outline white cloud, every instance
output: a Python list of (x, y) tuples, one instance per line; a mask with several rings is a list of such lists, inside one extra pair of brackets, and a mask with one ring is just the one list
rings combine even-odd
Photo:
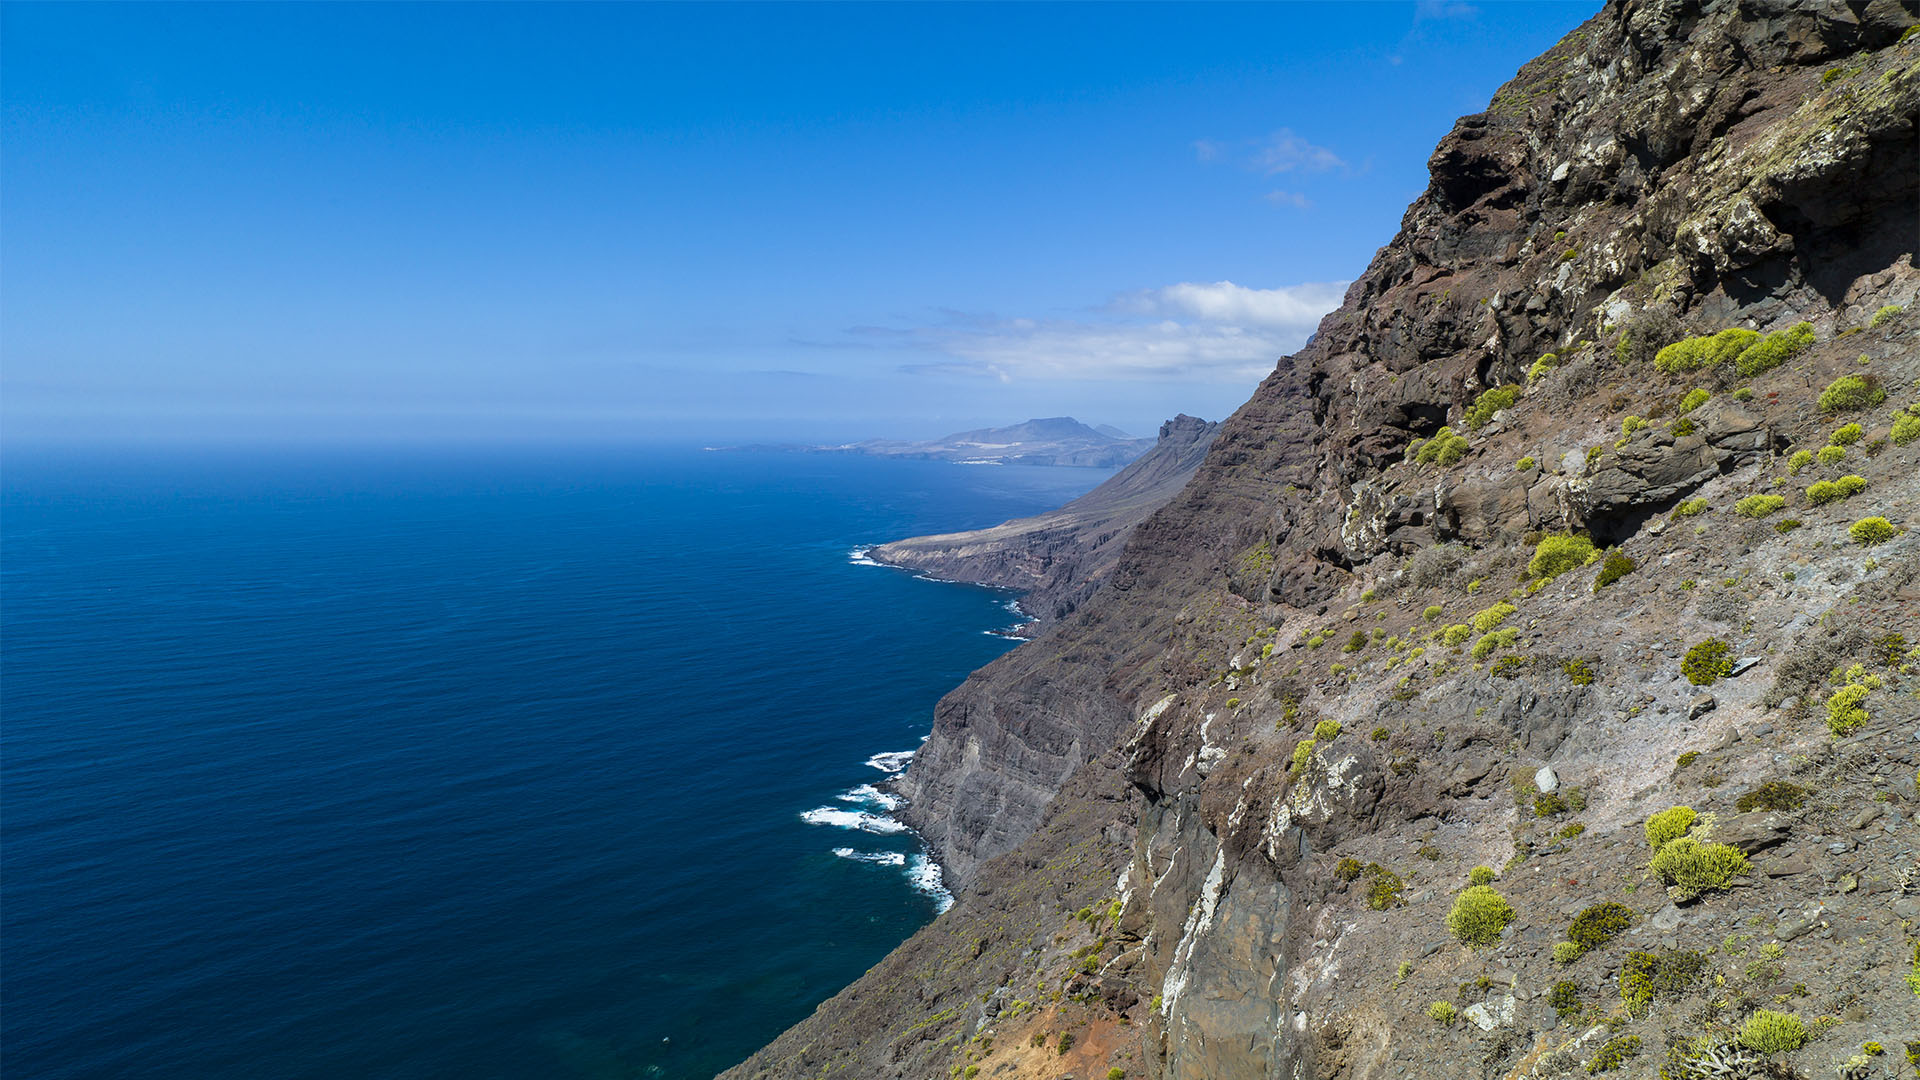
[(1283, 128), (1255, 142), (1252, 160), (1253, 166), (1269, 175), (1290, 172), (1320, 172), (1344, 166), (1345, 162), (1330, 149), (1312, 143)]
[(1271, 289), (1246, 288), (1226, 281), (1213, 283), (1182, 283), (1122, 296), (1100, 318), (1037, 320), (1028, 318), (952, 320), (914, 331), (913, 349), (939, 357), (903, 365), (903, 370), (922, 374), (975, 375), (1009, 382), (1024, 379), (1114, 380), (1181, 379), (1210, 382), (1245, 382), (1264, 377), (1278, 357), (1300, 349), (1322, 316), (1340, 305), (1346, 283), (1314, 283)]
[(1312, 205), (1311, 201), (1302, 193), (1277, 189), (1267, 193), (1263, 198), (1274, 205), (1293, 207), (1299, 209), (1309, 209)]
[(1269, 289), (1250, 288), (1227, 281), (1208, 283), (1181, 283), (1136, 294), (1120, 302), (1124, 309), (1148, 313), (1181, 315), (1216, 324), (1249, 325), (1272, 329), (1311, 331), (1321, 317), (1340, 305), (1347, 283), (1312, 283)]

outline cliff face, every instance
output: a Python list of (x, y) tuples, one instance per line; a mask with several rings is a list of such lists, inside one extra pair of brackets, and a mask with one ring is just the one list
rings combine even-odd
[[(1920, 1026), (1910, 972), (1920, 889), (1914, 644), (1920, 636), (1920, 313), (1919, 4), (1611, 3), (1456, 125), (1431, 158), (1431, 184), (1308, 348), (1286, 359), (1221, 430), (1191, 484), (1135, 530), (1105, 587), (1050, 631), (977, 673), (940, 704), (933, 733), (905, 779), (910, 817), (961, 885), (955, 908), (732, 1075), (1090, 1077), (1554, 1077), (1624, 1064), (1623, 1076), (1762, 1076), (1766, 1069), (1885, 1076)], [(1728, 844), (1717, 876), (1650, 844), (1642, 823), (1675, 804), (1702, 812), (1688, 844)], [(1802, 1016), (1813, 1038), (1768, 1065), (1737, 1036), (1761, 1006)], [(1474, 925), (1447, 916), (1479, 864), (1512, 912)], [(1575, 916), (1604, 903), (1625, 926), (1563, 950)], [(1892, 1053), (1850, 1059), (1869, 1040)]]
[(1088, 493), (1058, 509), (984, 529), (911, 538), (874, 547), (867, 555), (883, 563), (924, 571), (941, 578), (1023, 590), (1022, 608), (1039, 623), (1049, 623), (1072, 612), (1109, 576), (1135, 526), (1178, 493), (1198, 469), (1219, 425), (1183, 414), (1163, 424), (1153, 448)]

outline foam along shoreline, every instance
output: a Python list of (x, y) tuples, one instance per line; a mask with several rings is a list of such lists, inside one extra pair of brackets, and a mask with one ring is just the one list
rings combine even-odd
[[(888, 815), (905, 804), (903, 796), (883, 791), (871, 784), (862, 784), (834, 797), (837, 801), (866, 809), (825, 806), (805, 811), (799, 816), (805, 823), (866, 832), (878, 835), (895, 835), (913, 832), (907, 825)], [(902, 852), (869, 852), (850, 847), (835, 847), (832, 852), (837, 857), (884, 866), (904, 868), (910, 887), (933, 900), (937, 914), (946, 911), (953, 903), (952, 893), (944, 886), (943, 873), (922, 842), (922, 850), (910, 857)], [(865, 764), (886, 773), (889, 780), (898, 776), (910, 763), (916, 750), (878, 753), (867, 759)]]

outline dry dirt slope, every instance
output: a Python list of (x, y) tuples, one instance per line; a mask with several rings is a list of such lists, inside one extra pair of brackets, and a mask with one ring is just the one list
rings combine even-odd
[[(1264, 1077), (1911, 1076), (1920, 1037), (1915, 991), (1920, 657), (1920, 307), (1920, 39), (1915, 4), (1611, 3), (1459, 124), (1434, 153), (1431, 185), (1308, 350), (1287, 359), (1222, 430), (1193, 484), (1137, 530), (1107, 587), (1046, 635), (980, 671), (946, 700), (906, 783), (914, 820), (963, 884), (956, 907), (730, 1076)], [(1646, 826), (1676, 805), (1697, 813), (1657, 854)], [(1450, 929), (1448, 915), (1483, 865), (1499, 902), (1475, 892)]]

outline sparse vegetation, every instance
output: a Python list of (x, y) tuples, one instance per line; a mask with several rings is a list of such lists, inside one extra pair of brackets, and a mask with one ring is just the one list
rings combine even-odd
[(1837, 500), (1851, 497), (1866, 490), (1867, 484), (1864, 478), (1857, 475), (1850, 474), (1833, 481), (1819, 481), (1808, 487), (1805, 493), (1809, 505), (1816, 506)]
[(1710, 638), (1691, 647), (1682, 661), (1682, 673), (1692, 685), (1699, 686), (1711, 685), (1732, 671), (1731, 649), (1725, 642), (1715, 638)]
[(1501, 602), (1475, 613), (1470, 620), (1474, 632), (1485, 633), (1498, 626), (1518, 610), (1511, 603)]
[(1488, 389), (1480, 394), (1467, 410), (1465, 419), (1470, 430), (1478, 430), (1490, 422), (1495, 412), (1512, 407), (1517, 402), (1521, 388), (1516, 385), (1506, 385)]
[(1669, 894), (1677, 901), (1688, 901), (1703, 893), (1727, 888), (1734, 877), (1745, 875), (1750, 867), (1746, 855), (1729, 844), (1703, 843), (1691, 836), (1682, 836), (1661, 846), (1651, 861), (1650, 868), (1669, 888)]
[(1819, 408), (1827, 412), (1855, 411), (1872, 407), (1884, 401), (1886, 395), (1872, 375), (1848, 375), (1837, 378), (1824, 389), (1818, 399)]
[(1814, 330), (1810, 322), (1799, 322), (1788, 328), (1768, 334), (1762, 339), (1749, 345), (1735, 358), (1735, 367), (1741, 376), (1750, 378), (1784, 364), (1812, 344), (1814, 340)]
[(1899, 530), (1884, 517), (1872, 516), (1857, 521), (1849, 527), (1849, 535), (1854, 542), (1863, 546), (1873, 546), (1890, 540), (1898, 535)]
[(1461, 942), (1470, 946), (1484, 946), (1496, 943), (1506, 927), (1515, 917), (1515, 912), (1507, 900), (1489, 886), (1473, 885), (1459, 894), (1446, 918), (1447, 929)]
[(1731, 362), (1749, 347), (1763, 338), (1758, 332), (1743, 328), (1730, 328), (1716, 334), (1683, 339), (1661, 348), (1654, 358), (1655, 367), (1670, 374), (1697, 370)]
[(1904, 309), (1899, 305), (1887, 305), (1878, 309), (1869, 321), (1869, 328), (1877, 328), (1886, 322), (1900, 314)]
[(1614, 1038), (1605, 1043), (1588, 1064), (1587, 1071), (1590, 1075), (1612, 1071), (1620, 1067), (1627, 1060), (1640, 1052), (1642, 1041), (1639, 1037), (1628, 1035)]
[(1574, 918), (1569, 929), (1568, 940), (1583, 952), (1603, 946), (1620, 932), (1632, 925), (1634, 914), (1630, 908), (1616, 902), (1604, 902), (1586, 909)]
[(1735, 512), (1743, 516), (1754, 519), (1763, 518), (1784, 508), (1787, 500), (1782, 496), (1769, 494), (1746, 496), (1734, 505)]
[(1606, 555), (1601, 569), (1594, 582), (1593, 591), (1597, 593), (1601, 589), (1614, 583), (1637, 568), (1637, 563), (1631, 558), (1616, 550), (1611, 550)]
[(1782, 781), (1770, 781), (1740, 796), (1735, 808), (1742, 813), (1758, 810), (1789, 811), (1799, 809), (1811, 793), (1810, 789)]
[(1432, 438), (1423, 442), (1417, 440), (1409, 445), (1408, 452), (1417, 462), (1449, 466), (1455, 464), (1465, 456), (1470, 444), (1466, 438), (1457, 434), (1449, 427), (1442, 427)]
[(1761, 1008), (1753, 1013), (1741, 1027), (1737, 1039), (1739, 1045), (1763, 1054), (1773, 1054), (1797, 1050), (1810, 1038), (1798, 1014), (1781, 1013)]
[[(1538, 544), (1526, 570), (1531, 577), (1550, 579), (1563, 573), (1589, 565), (1600, 557), (1590, 538), (1578, 535), (1559, 535), (1545, 537)], [(1476, 628), (1484, 630), (1491, 627), (1481, 628), (1476, 621)]]
[(1630, 951), (1623, 961), (1620, 974), (1621, 997), (1630, 1016), (1642, 1016), (1657, 997), (1676, 996), (1685, 992), (1697, 981), (1709, 958), (1702, 953), (1679, 950), (1664, 950), (1657, 953)]

